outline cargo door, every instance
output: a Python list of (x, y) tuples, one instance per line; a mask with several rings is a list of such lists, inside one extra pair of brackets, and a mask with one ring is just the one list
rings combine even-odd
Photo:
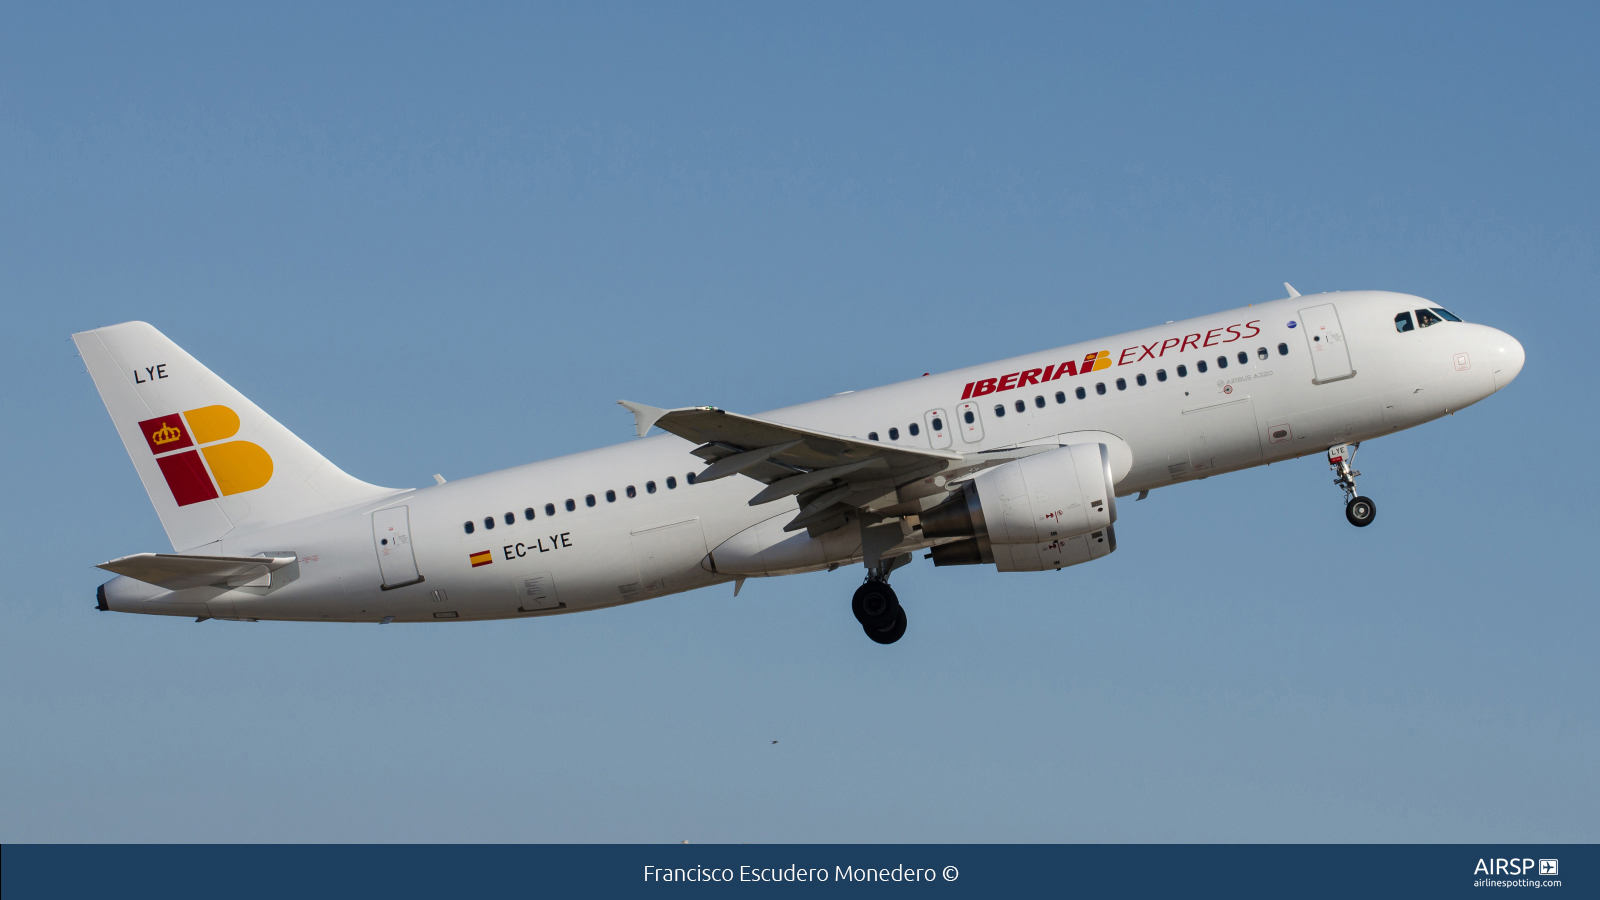
[(1189, 450), (1191, 472), (1197, 475), (1209, 474), (1212, 470), (1237, 466), (1261, 459), (1262, 453), (1259, 429), (1251, 398), (1243, 398), (1222, 404), (1184, 411), (1182, 417)]
[(941, 409), (932, 409), (925, 414), (925, 424), (929, 437), (931, 445), (934, 449), (941, 449), (948, 448), (952, 445), (951, 424), (945, 411)]
[(709, 581), (712, 575), (700, 565), (708, 551), (702, 527), (697, 516), (682, 521), (632, 532), (633, 547), (638, 561), (643, 591), (646, 597), (689, 589)]
[(1314, 384), (1320, 384), (1352, 377), (1355, 373), (1352, 367), (1348, 349), (1337, 312), (1333, 304), (1326, 304), (1300, 310), (1300, 323), (1304, 330), (1314, 367)]
[(373, 513), (374, 540), (382, 577), (382, 587), (386, 590), (424, 581), (417, 568), (409, 532), (408, 507), (400, 506), (379, 510)]

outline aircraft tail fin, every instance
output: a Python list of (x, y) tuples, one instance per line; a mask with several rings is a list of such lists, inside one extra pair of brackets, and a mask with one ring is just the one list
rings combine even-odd
[(396, 491), (368, 484), (346, 474), (148, 323), (130, 322), (75, 334), (73, 339), (176, 551), (189, 550), (218, 540), (231, 533), (240, 533), (383, 497)]

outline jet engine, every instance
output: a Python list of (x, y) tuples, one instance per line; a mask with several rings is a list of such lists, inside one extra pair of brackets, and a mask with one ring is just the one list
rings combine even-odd
[(1115, 550), (1114, 522), (1116, 518), (1114, 486), (1108, 450), (1103, 444), (1074, 444), (988, 469), (964, 484), (960, 493), (921, 516), (922, 536), (929, 538), (965, 537), (932, 549), (935, 566), (994, 563), (999, 571), (1036, 571), (1062, 568), (1105, 556)]

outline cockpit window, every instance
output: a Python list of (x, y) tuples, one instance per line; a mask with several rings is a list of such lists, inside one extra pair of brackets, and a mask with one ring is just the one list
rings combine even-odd
[(1443, 319), (1427, 309), (1418, 309), (1416, 312), (1417, 328), (1425, 328), (1444, 321)]
[(1437, 314), (1447, 320), (1454, 322), (1462, 322), (1463, 320), (1443, 308), (1430, 308), (1432, 312)]
[(1402, 333), (1414, 330), (1414, 327), (1410, 312), (1403, 312), (1395, 316), (1395, 326), (1397, 331)]

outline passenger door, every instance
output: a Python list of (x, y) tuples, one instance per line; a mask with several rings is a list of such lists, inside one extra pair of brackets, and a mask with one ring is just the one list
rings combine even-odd
[(379, 510), (373, 513), (374, 542), (382, 577), (382, 589), (386, 590), (424, 581), (417, 569), (409, 533), (408, 506), (400, 506)]
[(1355, 373), (1337, 312), (1332, 303), (1299, 310), (1300, 324), (1304, 328), (1314, 367), (1314, 384), (1320, 384), (1352, 377)]
[(948, 448), (952, 445), (951, 426), (945, 411), (941, 409), (932, 409), (925, 414), (924, 426), (927, 430), (931, 445), (935, 449), (941, 449)]

